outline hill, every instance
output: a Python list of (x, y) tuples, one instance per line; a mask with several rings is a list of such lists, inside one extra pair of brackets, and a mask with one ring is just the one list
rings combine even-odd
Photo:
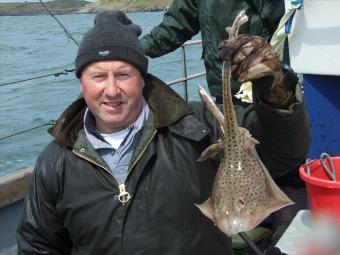
[[(171, 0), (99, 0), (95, 3), (82, 0), (56, 0), (52, 1), (43, 1), (47, 8), (54, 14), (66, 14), (95, 13), (102, 10), (113, 9), (117, 9), (126, 12), (151, 11), (158, 11), (167, 9), (171, 2)], [(47, 10), (43, 7), (41, 3), (37, 2), (19, 2), (17, 3), (0, 3), (0, 16), (9, 16), (32, 15), (43, 15), (48, 14)]]
[(172, 1), (173, 0), (97, 0), (96, 2), (88, 5), (81, 9), (80, 12), (97, 12), (102, 10), (111, 9), (116, 9), (121, 10), (125, 12), (151, 11), (153, 11), (166, 10)]

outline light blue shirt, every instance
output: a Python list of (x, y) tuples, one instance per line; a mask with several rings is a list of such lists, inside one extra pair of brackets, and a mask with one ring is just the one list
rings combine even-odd
[(142, 104), (142, 110), (134, 124), (129, 127), (129, 131), (117, 150), (116, 150), (107, 142), (105, 140), (95, 127), (94, 117), (87, 107), (84, 117), (84, 128), (86, 136), (89, 141), (94, 148), (100, 155), (108, 165), (113, 175), (120, 184), (124, 183), (127, 176), (128, 169), (133, 153), (135, 147), (137, 143), (142, 132), (141, 131), (144, 123), (147, 119), (150, 111), (150, 108), (143, 97)]

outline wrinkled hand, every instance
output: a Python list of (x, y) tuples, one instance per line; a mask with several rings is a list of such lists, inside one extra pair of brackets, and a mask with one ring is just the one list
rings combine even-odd
[(275, 107), (285, 107), (289, 106), (291, 101), (293, 92), (288, 90), (286, 86), (283, 83), (284, 76), (279, 59), (270, 44), (263, 38), (259, 36), (247, 35), (242, 34), (227, 40), (222, 41), (219, 46), (219, 56), (221, 59), (230, 61), (232, 78), (241, 82), (252, 81), (257, 94), (269, 104)]
[(223, 53), (226, 49), (232, 47), (233, 53), (231, 59), (232, 73), (233, 79), (243, 82), (255, 80), (264, 77), (268, 76), (272, 76), (276, 80), (282, 78), (282, 72), (280, 67), (280, 63), (276, 54), (269, 43), (263, 38), (258, 36), (246, 35), (240, 35), (233, 38), (227, 42), (227, 40), (223, 41), (219, 46), (219, 54), (222, 59), (224, 58)]

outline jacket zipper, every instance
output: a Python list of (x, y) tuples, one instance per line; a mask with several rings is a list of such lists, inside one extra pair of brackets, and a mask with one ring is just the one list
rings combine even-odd
[[(97, 166), (109, 173), (118, 185), (120, 193), (119, 192), (118, 199), (121, 203), (123, 205), (131, 199), (131, 195), (126, 191), (127, 181), (123, 182), (125, 183), (120, 184), (117, 180), (113, 175), (111, 171), (110, 171), (106, 168), (88, 157), (85, 156), (81, 154), (77, 151), (76, 150), (72, 150), (73, 152), (74, 153), (81, 158), (92, 163)], [(156, 131), (155, 129), (151, 137), (147, 143), (144, 147), (142, 151), (134, 162), (127, 174), (126, 179), (127, 180), (129, 175), (134, 167), (137, 163), (144, 153), (146, 149), (154, 137), (156, 133)]]
[(155, 135), (157, 131), (158, 130), (154, 130), (154, 131), (152, 135), (144, 147), (142, 151), (134, 162), (134, 163), (131, 167), (127, 174), (126, 180), (127, 179), (130, 173), (134, 167), (140, 159), (144, 153), (148, 146), (151, 142)]
[[(131, 195), (127, 192), (126, 192), (125, 188), (127, 185), (127, 181), (125, 181), (124, 184), (120, 184), (119, 187), (120, 189), (119, 200), (122, 204), (123, 206), (131, 197)], [(127, 180), (129, 175), (132, 171), (132, 170), (137, 163), (138, 162), (153, 139), (157, 131), (155, 129), (152, 135), (144, 147), (142, 151), (134, 162), (130, 169), (127, 173), (126, 179), (124, 180)]]
[(76, 150), (72, 150), (74, 154), (75, 154), (81, 158), (87, 161), (88, 161), (104, 170), (109, 173), (118, 185), (119, 185), (119, 183), (113, 175), (108, 169), (103, 166), (99, 164), (95, 161), (86, 156), (85, 156), (77, 151)]

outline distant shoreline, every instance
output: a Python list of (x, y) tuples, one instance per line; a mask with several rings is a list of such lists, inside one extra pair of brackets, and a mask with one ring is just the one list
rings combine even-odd
[[(47, 15), (51, 15), (45, 10), (41, 10), (27, 11), (1, 11), (0, 9), (0, 16), (30, 16)], [(76, 14), (80, 15), (85, 14), (94, 14), (98, 12), (96, 11), (81, 11), (78, 9), (74, 10), (60, 10), (56, 11), (52, 10), (53, 15), (61, 15)], [(140, 8), (142, 9), (124, 10), (123, 11), (128, 13), (139, 12), (153, 12), (164, 11), (167, 9), (163, 8)]]
[[(58, 1), (44, 2), (47, 7), (52, 13), (56, 15), (77, 14), (92, 14), (97, 13), (100, 9), (95, 9), (92, 2), (82, 1), (72, 1), (68, 0), (62, 1)], [(49, 15), (48, 11), (39, 3), (35, 2), (24, 2), (22, 3), (0, 3), (0, 16), (28, 16), (45, 15)], [(146, 12), (165, 11), (167, 8), (167, 6), (162, 6), (136, 7), (131, 6), (129, 7), (120, 6), (118, 7), (114, 7), (115, 9), (124, 11), (125, 12)], [(102, 9), (105, 9), (105, 7), (99, 7)]]
[[(8, 11), (4, 11), (0, 10), (0, 16), (30, 16), (47, 15), (51, 15), (45, 10), (40, 10), (24, 11), (18, 10)], [(83, 13), (79, 13), (79, 12), (78, 8), (77, 10), (68, 10), (56, 11), (52, 11), (53, 14), (57, 15), (76, 14), (89, 14), (93, 12)]]

